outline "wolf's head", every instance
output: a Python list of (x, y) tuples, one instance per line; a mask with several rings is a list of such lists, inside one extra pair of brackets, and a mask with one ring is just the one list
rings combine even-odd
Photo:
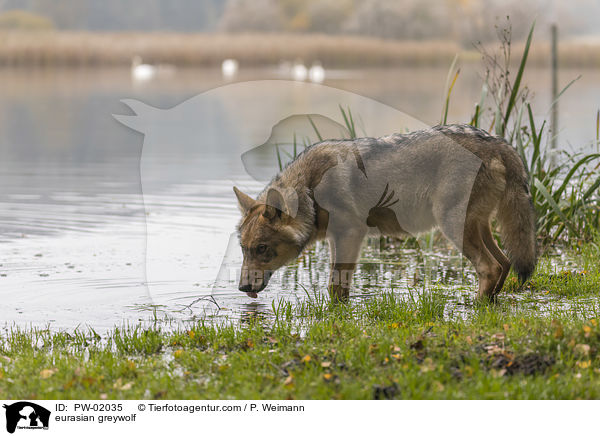
[(306, 242), (306, 238), (301, 229), (303, 225), (291, 215), (290, 208), (282, 194), (276, 189), (271, 188), (267, 192), (264, 201), (255, 200), (235, 187), (234, 191), (237, 197), (240, 209), (242, 213), (242, 218), (238, 227), (240, 244), (243, 252), (243, 260), (239, 285), (239, 290), (245, 292), (250, 296), (256, 298), (258, 293), (266, 287), (273, 272), (297, 257), (301, 252)]

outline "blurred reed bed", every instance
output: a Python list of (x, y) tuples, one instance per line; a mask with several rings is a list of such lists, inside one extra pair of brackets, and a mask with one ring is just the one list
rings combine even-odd
[[(559, 41), (558, 46), (558, 63), (560, 67), (595, 68), (600, 67), (600, 39), (596, 40), (584, 41), (571, 40)], [(534, 66), (550, 67), (551, 50), (550, 41), (539, 41), (531, 44), (527, 64)], [(513, 43), (512, 48), (515, 54), (525, 52), (526, 41)], [(515, 62), (520, 59), (514, 57)]]
[(219, 65), (226, 58), (235, 58), (243, 65), (275, 65), (282, 61), (293, 61), (300, 58), (303, 62), (319, 61), (330, 67), (360, 67), (395, 65), (447, 65), (461, 48), (457, 44), (447, 41), (399, 41), (362, 37), (344, 36), (283, 34), (210, 34), (143, 33), (29, 32), (0, 32), (0, 66), (70, 66), (129, 65), (133, 56), (138, 54), (147, 63), (166, 63), (181, 66), (208, 66)]

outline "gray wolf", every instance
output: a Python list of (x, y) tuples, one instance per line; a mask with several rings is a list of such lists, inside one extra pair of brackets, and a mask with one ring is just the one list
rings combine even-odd
[[(326, 239), (330, 247), (330, 294), (333, 299), (347, 299), (363, 239), (371, 233), (398, 237), (417, 234), (437, 227), (473, 263), (478, 279), (478, 297), (493, 299), (502, 287), (512, 265), (522, 283), (530, 277), (537, 262), (534, 209), (529, 191), (527, 173), (517, 152), (501, 138), (469, 125), (445, 125), (407, 134), (395, 134), (378, 138), (362, 138), (350, 140), (326, 140), (310, 146), (282, 170), (255, 200), (234, 187), (242, 215), (238, 228), (243, 257), (239, 288), (253, 298), (265, 288), (273, 272), (299, 256), (304, 249), (318, 240)], [(500, 228), (500, 233), (506, 254), (498, 246), (492, 234), (491, 221), (495, 216)]]

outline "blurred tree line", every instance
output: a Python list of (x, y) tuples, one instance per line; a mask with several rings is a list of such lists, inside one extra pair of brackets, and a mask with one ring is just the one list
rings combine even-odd
[(0, 11), (24, 10), (32, 14), (41, 16), (51, 20), (55, 27), (62, 30), (121, 31), (177, 31), (182, 32), (215, 31), (226, 4), (223, 0), (0, 0)]
[[(562, 35), (597, 32), (596, 18), (600, 15), (600, 0), (579, 0), (575, 2), (568, 0), (0, 0), (0, 11), (20, 9), (49, 20), (57, 29), (103, 31), (255, 32), (283, 31), (290, 32), (312, 32), (332, 34), (354, 34), (396, 39), (451, 39), (468, 45), (474, 41), (485, 42), (496, 38), (495, 27), (499, 20), (510, 14), (514, 40), (524, 37), (534, 17), (539, 27), (554, 21), (560, 21)], [(17, 24), (23, 22), (23, 17), (18, 17)], [(15, 18), (7, 20), (14, 26)]]
[(513, 29), (513, 40), (525, 38), (532, 21), (536, 19), (539, 27), (559, 20), (562, 32), (572, 34), (598, 32), (596, 17), (600, 16), (600, 0), (579, 0), (575, 2), (568, 0), (228, 0), (218, 29), (235, 32), (263, 30), (280, 31), (314, 32), (334, 34), (355, 34), (395, 39), (450, 39), (467, 45), (475, 41), (485, 42), (496, 39), (496, 25), (509, 14)]

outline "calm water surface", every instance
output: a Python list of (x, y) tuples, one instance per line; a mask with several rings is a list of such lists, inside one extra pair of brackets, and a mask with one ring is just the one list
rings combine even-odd
[[(235, 318), (247, 313), (268, 312), (274, 299), (282, 298), (294, 301), (326, 286), (328, 253), (325, 246), (318, 245), (277, 276), (257, 300), (251, 300), (232, 286), (215, 284), (224, 253), (236, 240), (233, 232), (239, 216), (231, 188), (232, 180), (241, 181), (256, 194), (262, 185), (252, 180), (240, 167), (241, 144), (232, 143), (206, 153), (201, 161), (159, 159), (154, 163), (156, 174), (168, 174), (174, 167), (194, 174), (185, 184), (172, 182), (165, 175), (156, 188), (142, 196), (140, 161), (144, 136), (118, 123), (110, 114), (131, 112), (119, 100), (133, 97), (158, 108), (170, 108), (206, 90), (225, 84), (218, 70), (179, 70), (173, 75), (141, 86), (132, 84), (128, 70), (92, 70), (0, 71), (0, 265), (0, 319), (9, 325), (69, 328), (88, 325), (103, 330), (120, 323), (147, 320), (153, 308), (176, 319), (185, 320), (206, 314)], [(468, 266), (450, 249), (431, 254), (417, 249), (399, 249), (371, 242), (365, 248), (357, 279), (357, 295), (379, 289), (403, 290), (422, 287), (424, 280), (438, 281), (468, 296), (473, 292), (474, 280)], [(360, 94), (397, 108), (432, 126), (439, 118), (446, 72), (445, 68), (332, 71), (326, 85)], [(600, 71), (583, 71), (583, 78), (566, 93), (561, 102), (561, 145), (568, 150), (584, 148), (594, 136), (595, 111), (600, 103)], [(184, 243), (191, 232), (198, 237), (188, 242), (199, 255), (173, 255), (162, 269), (197, 271), (180, 279), (161, 281), (159, 276), (148, 273), (146, 232), (149, 224), (162, 226), (173, 241), (164, 241), (165, 246)], [(464, 67), (450, 107), (450, 121), (466, 121), (479, 97), (481, 83), (476, 66)], [(545, 71), (529, 71), (540, 119), (547, 115), (549, 77)], [(275, 70), (242, 70), (236, 81), (281, 78)], [(560, 74), (565, 83), (579, 73), (565, 70)], [(201, 300), (189, 307), (197, 298), (211, 296), (215, 301)], [(219, 126), (224, 131), (236, 126)]]

